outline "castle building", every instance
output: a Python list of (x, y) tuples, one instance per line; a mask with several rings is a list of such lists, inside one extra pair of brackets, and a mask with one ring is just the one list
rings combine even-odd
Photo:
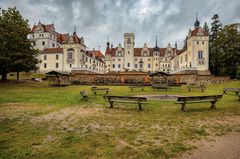
[(131, 71), (152, 72), (156, 72), (161, 71), (166, 72), (171, 74), (183, 72), (188, 71), (197, 71), (198, 73), (209, 74), (209, 38), (208, 33), (201, 28), (198, 18), (197, 17), (194, 25), (194, 29), (190, 30), (186, 38), (186, 45), (184, 48), (180, 49), (177, 48), (177, 44), (173, 47), (169, 44), (164, 48), (159, 48), (157, 42), (157, 37), (155, 47), (151, 48), (145, 43), (142, 48), (135, 48), (135, 37), (134, 33), (124, 33), (124, 47), (119, 44), (116, 48), (110, 47), (109, 41), (107, 44), (105, 55), (106, 72), (116, 72)]
[(99, 73), (101, 74), (113, 72), (135, 71), (152, 73), (161, 71), (172, 74), (184, 73), (187, 71), (194, 71), (203, 74), (209, 74), (209, 37), (207, 32), (203, 30), (197, 17), (196, 19), (193, 30), (190, 29), (185, 41), (185, 45), (182, 49), (178, 49), (176, 43), (173, 48), (170, 43), (166, 47), (160, 48), (157, 43), (157, 36), (156, 39), (155, 47), (149, 47), (145, 42), (142, 48), (135, 48), (135, 37), (134, 33), (124, 33), (124, 46), (119, 45), (114, 48), (108, 41), (104, 57), (100, 50), (87, 50), (84, 41), (83, 37), (79, 38), (75, 28), (73, 34), (61, 34), (55, 31), (54, 24), (45, 25), (40, 22), (32, 27), (32, 34), (29, 35), (29, 38), (32, 42), (33, 47), (40, 50), (39, 61), (40, 59), (39, 71), (44, 73), (51, 71), (78, 72), (84, 72)]
[(38, 68), (39, 66), (39, 71), (43, 73), (51, 71), (72, 72), (84, 71), (96, 73), (101, 73), (101, 74), (105, 73), (105, 66), (104, 57), (100, 50), (86, 50), (87, 47), (85, 46), (83, 37), (79, 38), (75, 30), (72, 35), (68, 34), (61, 34), (55, 31), (54, 24), (45, 25), (40, 22), (38, 24), (33, 26), (32, 30), (32, 34), (29, 35), (29, 38), (32, 42), (34, 49), (38, 49), (40, 52), (39, 58), (40, 62)]

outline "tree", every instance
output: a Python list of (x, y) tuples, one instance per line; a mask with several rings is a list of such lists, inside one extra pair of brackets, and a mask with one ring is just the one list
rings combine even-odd
[(219, 19), (219, 18), (218, 14), (215, 14), (212, 18), (213, 22), (211, 24), (210, 35), (209, 40), (210, 44), (209, 49), (209, 63), (210, 71), (215, 75), (220, 75), (220, 69), (221, 65), (220, 56), (219, 49), (220, 49), (216, 42), (218, 35), (219, 30), (222, 28), (222, 25)]
[(203, 30), (209, 34), (209, 27), (207, 23), (205, 22), (203, 26)]
[(0, 17), (0, 73), (2, 76), (2, 80), (6, 80), (7, 78), (7, 73), (12, 72), (17, 72), (18, 76), (17, 77), (19, 80), (19, 72), (22, 71), (28, 71), (36, 69), (36, 64), (38, 63), (37, 56), (37, 51), (33, 49), (32, 44), (31, 46), (31, 41), (29, 41), (27, 37), (31, 32), (31, 30), (28, 24), (28, 20), (23, 19), (23, 18), (18, 10), (17, 10), (15, 6), (14, 8), (8, 8), (8, 10), (1, 10)]
[(220, 53), (220, 57), (219, 57), (222, 64), (220, 70), (220, 75), (228, 75), (232, 78), (236, 78), (238, 70), (237, 70), (239, 66), (240, 62), (240, 24), (228, 24), (230, 25), (226, 25), (221, 29), (219, 30), (218, 35), (216, 40), (216, 44), (218, 47), (219, 48), (218, 51)]

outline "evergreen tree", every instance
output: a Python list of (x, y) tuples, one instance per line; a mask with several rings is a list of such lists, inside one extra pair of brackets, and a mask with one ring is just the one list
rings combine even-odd
[(209, 27), (207, 23), (205, 22), (203, 26), (203, 30), (209, 34)]
[(222, 25), (219, 19), (219, 18), (218, 14), (215, 14), (212, 18), (213, 23), (212, 21), (211, 25), (209, 41), (210, 42), (209, 51), (209, 63), (210, 71), (215, 75), (220, 75), (220, 71), (221, 63), (219, 49), (220, 49), (216, 42), (218, 35), (219, 30), (222, 28)]
[(219, 47), (218, 51), (220, 55), (220, 57), (219, 57), (222, 64), (220, 70), (220, 75), (228, 75), (232, 78), (236, 78), (238, 70), (237, 70), (239, 66), (240, 62), (240, 24), (231, 24), (225, 26), (218, 32), (218, 36), (216, 40), (216, 45), (219, 46), (218, 49)]
[(23, 18), (18, 10), (17, 10), (15, 6), (14, 8), (8, 8), (8, 10), (2, 10), (0, 14), (0, 73), (2, 76), (2, 80), (6, 80), (7, 78), (7, 73), (12, 72), (17, 72), (17, 77), (19, 80), (19, 72), (22, 71), (28, 71), (36, 69), (36, 65), (38, 61), (36, 57), (37, 55), (37, 51), (33, 49), (30, 42), (27, 37), (31, 33), (31, 29), (30, 29), (28, 24), (28, 20), (23, 19)]

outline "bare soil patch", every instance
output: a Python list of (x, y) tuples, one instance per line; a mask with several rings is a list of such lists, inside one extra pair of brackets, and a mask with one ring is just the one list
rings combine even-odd
[(192, 151), (188, 153), (183, 154), (179, 159), (224, 159), (239, 159), (240, 157), (240, 133), (229, 133), (223, 136), (214, 138), (214, 139), (215, 140), (210, 142), (205, 140), (203, 141), (198, 141), (200, 142), (196, 144), (199, 145), (199, 148)]

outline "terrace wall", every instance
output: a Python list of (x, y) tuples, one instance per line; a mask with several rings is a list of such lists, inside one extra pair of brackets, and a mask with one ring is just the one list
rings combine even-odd
[[(137, 73), (128, 72), (124, 73), (111, 73), (107, 74), (79, 73), (72, 74), (72, 76), (70, 76), (70, 80), (73, 84), (90, 85), (96, 84), (99, 85), (151, 85), (152, 81), (152, 77), (150, 77), (148, 73), (143, 73), (139, 72)], [(185, 84), (203, 83), (207, 84), (216, 83), (222, 83), (231, 79), (228, 77), (215, 77), (210, 75), (182, 74), (180, 75), (176, 75), (166, 76), (167, 80), (171, 81), (175, 81), (176, 83)], [(158, 77), (153, 77), (156, 78)]]

